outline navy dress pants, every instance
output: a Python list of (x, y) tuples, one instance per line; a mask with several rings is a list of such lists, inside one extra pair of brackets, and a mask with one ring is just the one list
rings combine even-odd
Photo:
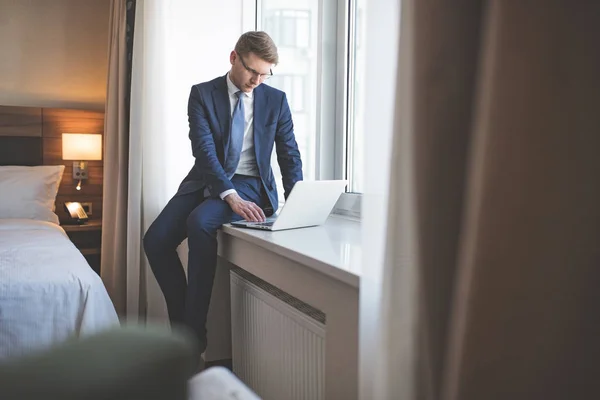
[[(198, 339), (201, 353), (206, 349), (206, 323), (217, 261), (217, 230), (225, 223), (243, 218), (234, 213), (226, 202), (217, 197), (204, 197), (202, 190), (176, 196), (171, 199), (145, 234), (143, 241), (145, 252), (152, 270), (165, 298), (170, 320), (172, 325), (185, 325), (195, 333)], [(268, 200), (259, 177), (236, 175), (231, 180), (241, 198), (255, 203), (263, 209), (267, 206)], [(187, 236), (189, 251), (188, 262), (188, 277), (187, 282), (182, 264), (176, 252), (177, 247)]]

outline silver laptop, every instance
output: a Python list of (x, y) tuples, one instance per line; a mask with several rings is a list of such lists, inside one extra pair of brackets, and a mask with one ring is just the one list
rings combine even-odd
[(238, 221), (230, 223), (232, 226), (274, 231), (298, 228), (321, 225), (325, 222), (347, 184), (346, 180), (326, 180), (322, 181), (300, 181), (295, 184), (278, 216), (269, 217), (265, 222), (256, 222)]

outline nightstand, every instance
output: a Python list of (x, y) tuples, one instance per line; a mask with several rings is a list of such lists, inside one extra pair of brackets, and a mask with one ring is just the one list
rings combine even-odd
[(102, 235), (102, 220), (89, 220), (87, 223), (79, 225), (61, 225), (71, 240), (84, 256), (93, 270), (100, 274), (101, 235)]

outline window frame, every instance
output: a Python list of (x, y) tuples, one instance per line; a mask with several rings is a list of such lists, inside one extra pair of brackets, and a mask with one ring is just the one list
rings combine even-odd
[[(352, 154), (353, 136), (350, 129), (355, 128), (349, 114), (351, 108), (353, 92), (350, 88), (354, 76), (353, 59), (352, 38), (354, 26), (355, 0), (319, 0), (319, 37), (318, 44), (316, 120), (318, 124), (316, 137), (315, 178), (319, 180), (348, 180), (348, 190), (341, 195), (332, 213), (353, 218), (360, 219), (362, 194), (350, 192), (353, 175)], [(261, 30), (262, 12), (262, 0), (254, 0), (254, 30)], [(334, 64), (335, 68), (327, 67)]]
[(339, 109), (337, 118), (339, 126), (335, 134), (338, 145), (336, 149), (336, 163), (339, 171), (334, 178), (348, 180), (348, 190), (341, 195), (334, 209), (333, 213), (359, 219), (361, 218), (361, 210), (362, 194), (350, 191), (354, 174), (353, 170), (352, 149), (354, 142), (353, 132), (356, 127), (350, 113), (353, 102), (353, 93), (352, 88), (355, 70), (352, 60), (354, 56), (353, 39), (356, 4), (356, 0), (338, 0), (338, 77), (339, 81), (336, 102)]

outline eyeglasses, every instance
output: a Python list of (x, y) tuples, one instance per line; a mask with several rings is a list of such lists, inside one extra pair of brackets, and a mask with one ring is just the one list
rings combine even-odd
[(238, 53), (238, 56), (244, 68), (249, 72), (255, 76), (260, 80), (266, 80), (272, 77), (273, 75), (271, 68), (269, 72), (270, 73), (262, 74), (257, 71), (253, 69), (248, 67), (245, 63), (242, 57)]

